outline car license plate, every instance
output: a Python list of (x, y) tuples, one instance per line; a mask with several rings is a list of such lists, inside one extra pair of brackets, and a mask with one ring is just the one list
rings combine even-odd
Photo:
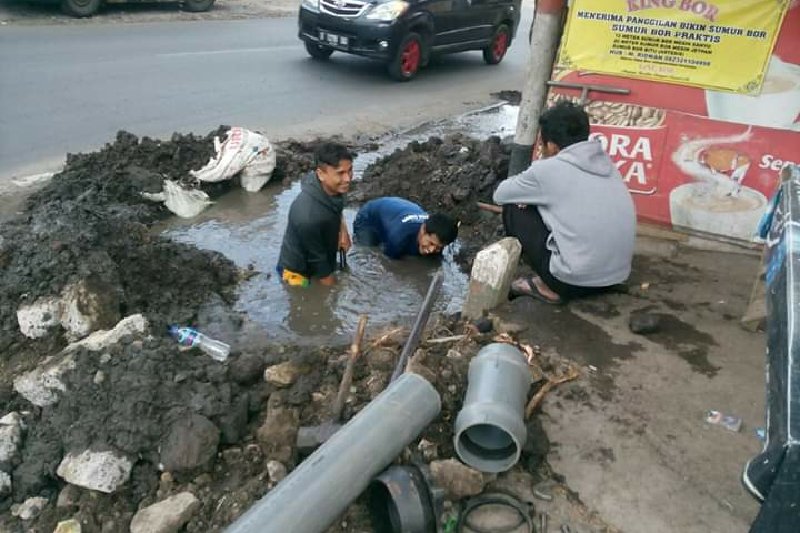
[(341, 36), (320, 30), (319, 34), (319, 38), (320, 42), (336, 47), (344, 47), (346, 48), (349, 44), (349, 38), (345, 36)]

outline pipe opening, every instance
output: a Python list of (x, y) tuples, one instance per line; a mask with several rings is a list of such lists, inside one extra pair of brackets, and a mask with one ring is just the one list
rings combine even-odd
[(378, 481), (373, 481), (370, 486), (367, 493), (368, 506), (374, 533), (392, 533), (401, 531), (401, 522), (398, 510), (393, 497), (386, 485)]
[(507, 460), (516, 461), (518, 453), (518, 446), (510, 433), (497, 426), (489, 424), (477, 424), (466, 429), (460, 434), (458, 442), (461, 453), (466, 453), (480, 460), (503, 462)]

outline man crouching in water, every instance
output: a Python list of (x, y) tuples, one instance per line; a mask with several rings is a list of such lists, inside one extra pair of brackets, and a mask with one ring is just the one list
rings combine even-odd
[(341, 250), (348, 251), (351, 246), (351, 240), (342, 216), (345, 200), (353, 175), (353, 156), (345, 146), (335, 143), (324, 143), (317, 147), (314, 154), (316, 170), (302, 179), (300, 193), (290, 207), (288, 223), (282, 244), (278, 264), (278, 270), (284, 282), (291, 286), (308, 286), (313, 279), (324, 285), (333, 285), (336, 280), (334, 273), (337, 267), (337, 253)]

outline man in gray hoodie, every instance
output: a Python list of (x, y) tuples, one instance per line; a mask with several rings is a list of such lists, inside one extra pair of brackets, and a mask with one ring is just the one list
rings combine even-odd
[(506, 234), (520, 239), (523, 258), (537, 274), (533, 277), (517, 279), (512, 285), (512, 296), (528, 295), (549, 303), (557, 304), (569, 299), (596, 293), (627, 280), (630, 273), (635, 239), (636, 219), (633, 201), (619, 172), (599, 142), (589, 140), (589, 117), (582, 108), (563, 100), (543, 113), (539, 121), (542, 159), (533, 162), (527, 170), (500, 183), (494, 194), (494, 202), (503, 205), (503, 218)]

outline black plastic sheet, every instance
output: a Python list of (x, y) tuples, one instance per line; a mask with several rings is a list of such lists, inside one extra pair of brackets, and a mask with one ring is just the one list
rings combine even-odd
[(762, 507), (751, 528), (751, 533), (797, 533), (800, 529), (800, 167), (789, 168), (789, 179), (782, 184), (764, 235), (767, 247), (766, 265), (767, 307), (767, 438), (763, 452), (751, 460), (744, 469), (743, 480), (749, 491), (762, 502)]

